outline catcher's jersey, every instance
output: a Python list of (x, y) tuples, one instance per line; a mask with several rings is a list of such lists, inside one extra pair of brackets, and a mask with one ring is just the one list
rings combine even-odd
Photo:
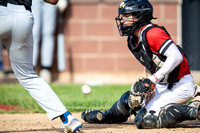
[[(148, 44), (148, 46), (154, 53), (159, 54), (163, 54), (172, 43), (174, 43), (170, 36), (163, 30), (161, 28), (157, 27), (153, 28), (152, 28), (146, 33), (146, 37)], [(187, 61), (185, 57), (185, 56), (181, 55), (183, 56), (183, 60), (180, 65), (179, 73), (177, 79), (179, 79), (183, 77), (185, 75), (190, 74), (190, 69)], [(144, 25), (143, 29), (145, 27)]]

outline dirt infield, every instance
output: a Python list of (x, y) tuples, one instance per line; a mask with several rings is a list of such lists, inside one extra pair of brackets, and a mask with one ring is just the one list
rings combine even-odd
[[(53, 120), (55, 121), (50, 121), (46, 114), (0, 114), (0, 133), (60, 133), (62, 132), (61, 128), (60, 128), (62, 124), (60, 120), (59, 119)], [(84, 122), (80, 117), (81, 113), (71, 113), (80, 120), (84, 124), (81, 132), (84, 133), (172, 133), (200, 133), (200, 122), (196, 120), (192, 121), (186, 121), (179, 124), (176, 128), (172, 128), (168, 129), (167, 128), (161, 129), (137, 129), (133, 122), (133, 118), (127, 122), (122, 124), (89, 124)]]

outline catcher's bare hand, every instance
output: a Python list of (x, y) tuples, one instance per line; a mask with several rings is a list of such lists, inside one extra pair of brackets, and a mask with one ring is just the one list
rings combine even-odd
[(146, 94), (145, 99), (145, 105), (147, 105), (151, 99), (155, 96), (155, 90), (157, 89), (154, 89), (154, 90)]

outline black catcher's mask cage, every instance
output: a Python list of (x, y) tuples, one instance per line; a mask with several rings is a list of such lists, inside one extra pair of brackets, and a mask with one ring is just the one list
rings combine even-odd
[[(135, 30), (141, 26), (146, 24), (150, 22), (153, 18), (152, 13), (153, 15), (153, 10), (152, 5), (147, 1), (149, 0), (124, 0), (120, 5), (118, 9), (118, 11), (119, 15), (115, 18), (117, 26), (118, 29), (121, 36), (128, 36), (133, 34)], [(123, 26), (123, 23), (121, 21), (122, 19), (121, 14), (132, 14), (133, 19), (133, 23), (129, 26)], [(134, 18), (137, 18), (137, 21), (134, 21)]]

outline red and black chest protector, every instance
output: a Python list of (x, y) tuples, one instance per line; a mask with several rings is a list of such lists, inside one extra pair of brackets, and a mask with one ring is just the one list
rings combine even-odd
[[(153, 60), (153, 58), (157, 58), (163, 62), (165, 62), (166, 58), (167, 57), (159, 53), (159, 55), (155, 53), (148, 47), (148, 43), (146, 39), (146, 35), (147, 31), (151, 29), (151, 28), (158, 27), (165, 31), (169, 36), (170, 36), (167, 31), (166, 31), (164, 27), (151, 24), (153, 25), (149, 26), (142, 31), (142, 38), (137, 45), (135, 45), (137, 42), (137, 37), (133, 35), (132, 36), (128, 36), (127, 43), (128, 43), (128, 47), (129, 49), (139, 62), (148, 69), (151, 73), (152, 74), (156, 73), (161, 67), (162, 66), (158, 66)], [(165, 79), (165, 83), (169, 83), (168, 89), (171, 89), (175, 81), (176, 82), (180, 79), (177, 79), (179, 73), (179, 69), (180, 65), (176, 67), (170, 74), (165, 76), (160, 82), (161, 84)], [(180, 49), (179, 45), (178, 47), (177, 45), (178, 49)], [(180, 52), (182, 53), (181, 49)]]

